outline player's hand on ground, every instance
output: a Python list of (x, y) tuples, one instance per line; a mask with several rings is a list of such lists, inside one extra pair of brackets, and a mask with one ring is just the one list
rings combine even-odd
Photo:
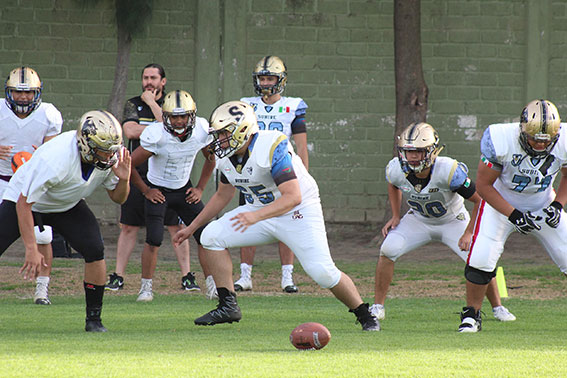
[(186, 198), (186, 202), (190, 204), (192, 204), (196, 203), (200, 201), (202, 196), (202, 190), (196, 187), (192, 187), (187, 190), (186, 194), (187, 194)]
[(563, 207), (559, 202), (555, 201), (554, 201), (547, 207), (543, 209), (543, 211), (546, 215), (545, 221), (550, 227), (555, 228), (557, 227), (560, 221), (560, 219)]
[(256, 212), (243, 212), (238, 214), (229, 220), (234, 221), (232, 225), (235, 229), (237, 231), (243, 232), (249, 227), (259, 221), (255, 213)]
[(13, 146), (4, 146), (0, 145), (0, 159), (4, 160), (8, 160), (10, 157)]
[(388, 221), (382, 229), (382, 236), (385, 238), (391, 229), (393, 229), (398, 226), (400, 222), (400, 218), (398, 217), (393, 217)]
[(24, 265), (20, 268), (19, 273), (23, 275), (24, 280), (28, 279), (31, 280), (35, 279), (39, 275), (41, 267), (46, 267), (47, 265), (45, 262), (44, 256), (36, 249), (35, 251), (30, 251), (26, 250), (25, 257)]
[(131, 168), (131, 156), (129, 150), (124, 147), (122, 147), (118, 154), (118, 160), (116, 164), (112, 168), (113, 172), (119, 179), (124, 180), (129, 180)]
[(536, 223), (542, 219), (542, 216), (537, 216), (533, 214), (529, 211), (523, 213), (516, 209), (515, 208), (508, 218), (508, 219), (515, 227), (517, 231), (523, 234), (527, 234), (534, 230), (540, 230), (541, 226)]
[(472, 241), (472, 236), (473, 232), (465, 231), (459, 240), (458, 243), (459, 248), (463, 251), (469, 251)]
[(149, 105), (157, 101), (156, 100), (157, 89), (150, 89), (148, 90), (144, 90), (144, 91), (141, 96), (142, 101), (145, 103)]
[(172, 241), (175, 247), (177, 247), (184, 241), (189, 238), (192, 234), (191, 230), (187, 227), (184, 227), (180, 230), (173, 236)]
[(159, 189), (155, 188), (150, 188), (144, 195), (145, 198), (149, 200), (153, 203), (164, 203), (165, 201), (165, 197), (161, 191)]

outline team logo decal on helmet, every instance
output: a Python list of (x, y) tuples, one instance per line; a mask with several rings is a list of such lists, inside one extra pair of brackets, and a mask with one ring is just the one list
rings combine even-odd
[(238, 150), (248, 141), (251, 135), (255, 134), (259, 130), (256, 116), (252, 107), (244, 102), (238, 101), (230, 101), (219, 106), (214, 110), (210, 118), (209, 124), (210, 124), (209, 134), (213, 136), (213, 141), (208, 147), (220, 158), (232, 156)]
[[(436, 158), (444, 147), (439, 145), (439, 138), (435, 129), (430, 125), (426, 123), (414, 123), (407, 127), (398, 138), (398, 154), (399, 160), (402, 170), (406, 173), (413, 172), (418, 173), (431, 166), (434, 162)], [(423, 152), (422, 158), (417, 161), (411, 161), (407, 159), (407, 151), (414, 151)]]
[(122, 146), (122, 129), (119, 122), (111, 113), (101, 110), (94, 110), (86, 113), (82, 116), (76, 134), (78, 145), (82, 159), (89, 164), (93, 164), (96, 168), (104, 170), (110, 168), (115, 165), (118, 160), (118, 154)]
[[(11, 71), (5, 83), (5, 100), (9, 108), (13, 111), (20, 114), (26, 114), (31, 112), (37, 108), (41, 103), (42, 83), (37, 72), (28, 67), (20, 67)], [(31, 101), (16, 101), (13, 96), (14, 91), (33, 91), (33, 97)]]
[[(559, 137), (560, 125), (560, 117), (557, 109), (553, 103), (549, 101), (541, 99), (532, 101), (523, 109), (520, 119), (520, 135), (519, 140), (520, 144), (527, 154), (532, 157), (541, 158), (549, 155), (557, 142)], [(546, 143), (546, 147), (542, 149), (535, 149), (529, 142), (530, 140), (533, 143)]]
[[(165, 128), (169, 133), (183, 141), (191, 136), (195, 124), (196, 116), (196, 105), (192, 97), (188, 92), (181, 90), (176, 90), (171, 92), (170, 92), (165, 96), (163, 106), (162, 104), (163, 118), (163, 123)], [(188, 115), (187, 123), (179, 124), (176, 122), (172, 123), (171, 116), (184, 116)]]
[[(283, 61), (278, 56), (265, 56), (257, 63), (253, 73), (253, 81), (255, 92), (260, 96), (267, 96), (280, 93), (284, 91), (287, 80), (287, 69)], [(267, 87), (260, 85), (260, 76), (275, 76), (279, 79), (273, 86)]]

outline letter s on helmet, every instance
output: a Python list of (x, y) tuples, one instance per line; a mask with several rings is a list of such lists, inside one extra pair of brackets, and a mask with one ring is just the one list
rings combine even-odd
[[(240, 101), (230, 101), (219, 106), (214, 110), (210, 118), (209, 124), (210, 124), (209, 134), (213, 136), (213, 141), (209, 147), (219, 158), (230, 157), (248, 141), (251, 135), (255, 134), (259, 129), (254, 109), (249, 105)], [(223, 147), (224, 143), (227, 146)]]

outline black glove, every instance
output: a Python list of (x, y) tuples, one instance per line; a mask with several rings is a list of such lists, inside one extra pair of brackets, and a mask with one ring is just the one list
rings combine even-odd
[(533, 230), (539, 230), (542, 228), (535, 222), (543, 219), (539, 216), (535, 216), (529, 211), (523, 213), (516, 209), (514, 210), (508, 218), (508, 219), (515, 227), (517, 231), (523, 234), (527, 234)]
[(563, 206), (557, 201), (554, 201), (547, 207), (543, 209), (543, 210), (547, 216), (545, 220), (545, 221), (550, 227), (555, 228), (557, 227), (560, 221)]

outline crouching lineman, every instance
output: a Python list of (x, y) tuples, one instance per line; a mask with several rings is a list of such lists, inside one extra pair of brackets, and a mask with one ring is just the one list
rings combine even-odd
[[(567, 220), (562, 215), (564, 205), (567, 201), (567, 136), (565, 132), (560, 133), (560, 117), (554, 104), (545, 100), (533, 100), (522, 110), (520, 122), (489, 125), (481, 140), (481, 158), (477, 173), (477, 190), (482, 198), (473, 241), (465, 269), (467, 306), (463, 308), (459, 332), (477, 332), (481, 330), (481, 305), (489, 283), (495, 275), (496, 265), (504, 249), (504, 245), (509, 235), (515, 230), (523, 234), (533, 233), (562, 272), (567, 275)], [(562, 177), (556, 194), (553, 188), (553, 181), (560, 171)]]
[(76, 131), (65, 132), (38, 148), (29, 161), (20, 167), (11, 179), (0, 206), (0, 255), (16, 240), (21, 236), (25, 247), (25, 261), (20, 271), (25, 278), (34, 279), (45, 264), (44, 258), (38, 251), (34, 234), (34, 223), (38, 225), (48, 224), (56, 228), (72, 247), (80, 253), (85, 260), (84, 286), (86, 302), (86, 320), (85, 331), (90, 332), (107, 332), (101, 321), (101, 314), (106, 273), (103, 239), (96, 219), (83, 198), (90, 196), (98, 186), (102, 185), (107, 191), (110, 198), (117, 203), (124, 203), (129, 192), (130, 154), (122, 145), (122, 130), (117, 120), (109, 112), (98, 110), (84, 113)]
[[(399, 137), (398, 146), (399, 157), (391, 159), (386, 169), (386, 177), (392, 217), (381, 230), (385, 239), (380, 248), (380, 256), (376, 267), (375, 286), (375, 304), (371, 306), (372, 313), (380, 320), (385, 318), (384, 304), (389, 286), (393, 278), (395, 261), (405, 254), (436, 239), (451, 248), (462, 260), (466, 261), (472, 238), (476, 216), (481, 199), (476, 192), (474, 183), (469, 179), (467, 166), (449, 157), (437, 157), (443, 147), (439, 143), (439, 138), (435, 129), (427, 123), (415, 123), (406, 128)], [(492, 306), (494, 316), (501, 321), (513, 321), (517, 318), (502, 305), (494, 277), (489, 283), (486, 295)], [(407, 202), (410, 209), (400, 220), (400, 210), (402, 198)], [(471, 219), (464, 205), (464, 198), (472, 202), (474, 206)]]
[(322, 287), (327, 288), (355, 314), (364, 331), (380, 331), (379, 321), (370, 313), (368, 304), (363, 302), (353, 282), (348, 276), (337, 269), (330, 255), (317, 185), (291, 147), (286, 136), (277, 130), (259, 130), (254, 110), (250, 105), (239, 101), (232, 101), (218, 106), (210, 117), (210, 132), (215, 140), (209, 145), (219, 159), (218, 168), (222, 174), (218, 190), (191, 224), (177, 233), (174, 238), (176, 244), (186, 239), (220, 212), (232, 199), (236, 188), (244, 193), (247, 204), (240, 206), (207, 225), (201, 235), (201, 242), (205, 249), (206, 258), (217, 285), (219, 304), (217, 308), (196, 319), (194, 324), (203, 325), (238, 322), (241, 318), (241, 312), (236, 299), (232, 277), (232, 261), (227, 248), (266, 244), (281, 241), (290, 247), (307, 273)]

